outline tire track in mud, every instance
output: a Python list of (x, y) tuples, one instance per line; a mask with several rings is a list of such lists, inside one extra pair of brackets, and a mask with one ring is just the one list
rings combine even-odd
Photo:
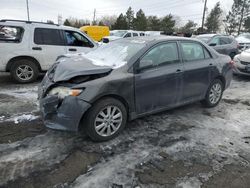
[(55, 165), (49, 170), (33, 172), (32, 174), (27, 177), (23, 178), (19, 178), (13, 181), (8, 182), (7, 186), (5, 187), (12, 188), (18, 188), (22, 187), (27, 188), (25, 187), (34, 188), (42, 188), (47, 187), (45, 188), (56, 187), (64, 187), (75, 180), (79, 175), (79, 174), (83, 174), (87, 172), (91, 165), (95, 164), (99, 159), (100, 158), (100, 154), (92, 153), (86, 153), (79, 150), (77, 150), (73, 152), (60, 163), (56, 165)]
[(67, 157), (70, 152), (75, 145), (74, 142), (77, 137), (71, 134), (60, 133), (56, 133), (49, 131), (47, 133), (33, 137), (24, 139), (24, 140), (10, 144), (4, 144), (0, 145), (0, 185), (12, 180), (16, 179), (19, 177), (25, 177), (29, 176), (32, 172), (40, 170), (41, 171), (48, 169), (55, 164), (59, 163)]

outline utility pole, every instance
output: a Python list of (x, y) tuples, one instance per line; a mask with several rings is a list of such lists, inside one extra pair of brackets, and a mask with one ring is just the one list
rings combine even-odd
[(30, 21), (29, 8), (29, 4), (28, 0), (26, 0), (27, 11), (28, 21)]
[(207, 3), (207, 0), (205, 0), (203, 13), (202, 24), (202, 28), (201, 26), (202, 30), (203, 33), (204, 30), (204, 26), (205, 18), (205, 14), (207, 6), (206, 7)]
[(96, 25), (96, 9), (94, 9), (94, 12), (93, 21), (92, 25)]
[(240, 33), (242, 24), (244, 15), (244, 11), (245, 5), (246, 0), (244, 0), (243, 3), (242, 9), (241, 12), (241, 16), (238, 30), (238, 36)]

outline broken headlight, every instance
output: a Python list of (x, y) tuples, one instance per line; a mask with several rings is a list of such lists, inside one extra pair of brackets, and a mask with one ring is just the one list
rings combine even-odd
[(56, 95), (61, 99), (65, 98), (67, 96), (76, 96), (80, 95), (83, 90), (81, 89), (72, 89), (67, 87), (59, 86), (57, 87), (56, 87), (50, 90), (48, 94), (49, 95)]

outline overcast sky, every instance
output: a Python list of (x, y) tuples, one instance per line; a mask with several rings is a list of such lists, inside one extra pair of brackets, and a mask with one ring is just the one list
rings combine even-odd
[[(204, 0), (29, 0), (30, 10), (30, 16), (31, 20), (36, 21), (43, 21), (52, 20), (57, 23), (57, 19), (58, 15), (62, 15), (63, 19), (65, 19), (70, 16), (83, 19), (93, 19), (93, 12), (96, 7), (96, 13), (97, 19), (105, 15), (118, 15), (121, 13), (125, 13), (128, 7), (131, 6), (135, 12), (141, 8), (148, 15), (154, 15), (161, 16), (169, 14), (177, 15), (181, 18), (182, 22), (186, 22), (188, 20), (192, 20), (199, 24), (201, 23), (202, 13), (204, 4)], [(0, 0), (0, 19), (27, 19), (26, 4), (26, 0)], [(220, 1), (222, 9), (226, 12), (230, 9), (233, 2), (233, 0), (208, 0), (207, 6), (209, 10), (214, 6), (216, 2)]]

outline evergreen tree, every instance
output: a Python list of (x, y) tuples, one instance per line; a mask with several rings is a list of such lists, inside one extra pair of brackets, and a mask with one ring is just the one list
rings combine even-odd
[(128, 27), (128, 29), (133, 29), (134, 17), (134, 12), (131, 7), (129, 7), (126, 13), (126, 19)]
[(143, 11), (142, 10), (141, 8), (136, 14), (136, 18), (134, 20), (134, 29), (140, 31), (145, 31), (147, 28), (147, 19)]
[(55, 23), (51, 20), (47, 20), (47, 23), (52, 24), (53, 24)]
[(101, 26), (105, 26), (105, 24), (101, 21), (99, 21), (98, 25)]
[(175, 24), (175, 20), (174, 20), (172, 15), (170, 14), (162, 18), (160, 22), (161, 28), (161, 29), (159, 30), (164, 31), (165, 34), (172, 34), (174, 31)]
[(247, 17), (244, 22), (245, 31), (248, 32), (250, 32), (250, 17)]
[(147, 19), (147, 30), (152, 31), (160, 31), (161, 29), (160, 19), (156, 16), (149, 16)]
[(217, 2), (214, 8), (212, 9), (207, 17), (205, 25), (207, 27), (207, 31), (212, 33), (216, 33), (219, 30), (221, 23), (222, 9), (220, 7), (220, 2)]
[(194, 23), (194, 21), (189, 20), (181, 29), (180, 27), (180, 31), (184, 33), (193, 33), (195, 29), (195, 28), (197, 25), (198, 24)]
[(245, 22), (248, 17), (249, 17), (250, 11), (250, 0), (234, 0), (234, 2), (231, 9), (228, 14), (227, 17), (228, 28), (229, 34), (236, 32), (237, 32), (239, 35), (242, 30), (243, 32), (243, 23), (245, 27)]
[(71, 26), (71, 24), (67, 18), (66, 20), (65, 20), (63, 25), (67, 26)]
[(117, 19), (115, 23), (112, 27), (112, 29), (121, 29), (125, 30), (128, 29), (128, 25), (126, 20), (126, 16), (125, 16), (122, 14), (120, 14)]

